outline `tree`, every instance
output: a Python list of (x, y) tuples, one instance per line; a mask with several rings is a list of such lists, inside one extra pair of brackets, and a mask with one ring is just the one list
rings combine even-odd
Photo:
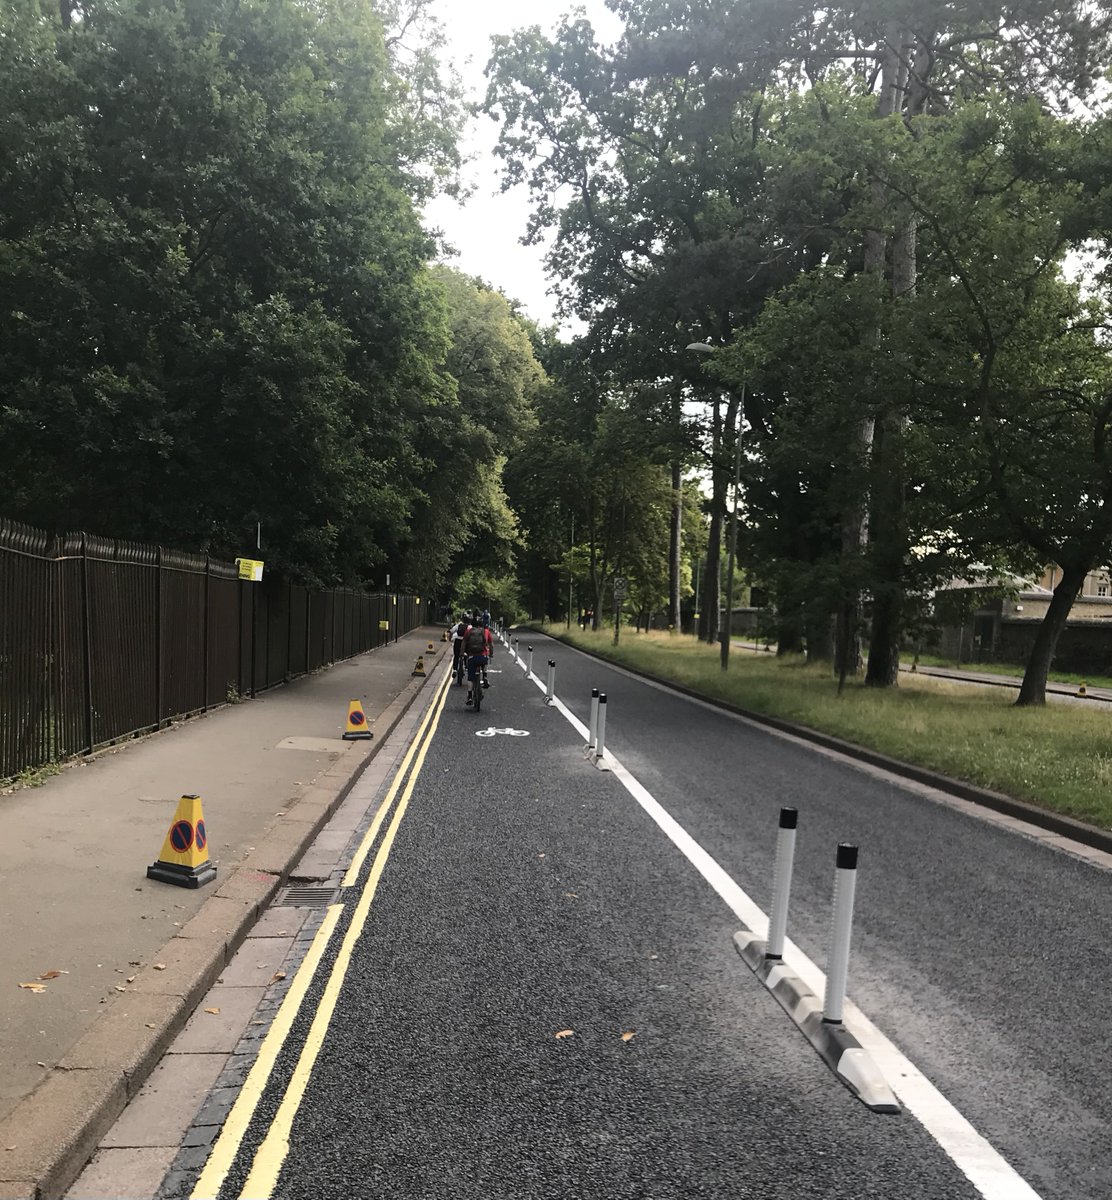
[(0, 431), (11, 458), (0, 486), (0, 505), (25, 520), (57, 528), (87, 522), (121, 536), (203, 547), (224, 556), (241, 551), (261, 518), (270, 563), (310, 580), (362, 580), (401, 560), (410, 541), (409, 520), (437, 469), (437, 414), (452, 390), (444, 365), (450, 344), (444, 308), (425, 263), (434, 248), (413, 206), (451, 166), (456, 116), (449, 90), (440, 109), (409, 110), (408, 99), (436, 88), (426, 65), (408, 73), (390, 52), (379, 16), (365, 4), (204, 0), (181, 6), (165, 0), (95, 1), (61, 10), (21, 0), (0, 12), (0, 178), (7, 198), (0, 220)]
[[(585, 20), (566, 21), (551, 40), (532, 29), (496, 47), (488, 106), (502, 117), (507, 183), (528, 182), (537, 197), (531, 233), (556, 232), (550, 261), (580, 315), (592, 322), (599, 351), (608, 351), (618, 387), (671, 376), (677, 325), (723, 344), (752, 321), (764, 300), (800, 272), (832, 269), (864, 280), (874, 318), (860, 333), (871, 360), (857, 378), (848, 443), (843, 443), (837, 469), (860, 484), (856, 493), (842, 487), (836, 514), (823, 502), (813, 520), (800, 511), (795, 524), (825, 531), (832, 517), (839, 528), (839, 563), (812, 576), (837, 591), (841, 673), (856, 669), (861, 588), (870, 589), (872, 628), (867, 682), (884, 687), (895, 683), (905, 603), (924, 575), (914, 527), (928, 507), (909, 499), (919, 482), (908, 472), (930, 432), (923, 423), (912, 430), (917, 364), (903, 357), (915, 340), (911, 317), (923, 321), (924, 266), (946, 272), (932, 234), (923, 233), (916, 195), (933, 138), (945, 147), (949, 111), (971, 98), (998, 93), (1014, 104), (1035, 93), (1049, 106), (1089, 87), (1107, 40), (1109, 15), (1088, 4), (970, 0), (926, 10), (908, 0), (866, 0), (832, 7), (759, 0), (744, 5), (680, 0), (624, 0), (615, 6), (628, 25), (617, 48), (599, 47)], [(719, 465), (711, 505), (708, 589), (717, 586), (716, 556), (724, 493)], [(819, 134), (803, 164), (786, 164), (782, 147), (799, 142), (800, 122)], [(712, 407), (707, 429), (711, 463), (719, 463), (724, 414)], [(568, 195), (559, 210), (550, 197)]]

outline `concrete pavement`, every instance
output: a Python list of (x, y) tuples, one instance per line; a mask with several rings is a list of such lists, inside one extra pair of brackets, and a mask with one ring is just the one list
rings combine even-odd
[[(0, 1058), (7, 1068), (0, 1079), (0, 1197), (61, 1194), (103, 1134), (144, 1080), (310, 843), (427, 680), (411, 676), (416, 655), (432, 639), (441, 658), (440, 630), (425, 628), (388, 646), (235, 706), (229, 706), (68, 767), (38, 788), (25, 788), (0, 798), (0, 909), (5, 948), (0, 973)], [(194, 892), (146, 880), (145, 869), (157, 857), (177, 799), (190, 791), (201, 795), (218, 877), (210, 886)], [(360, 697), (376, 737), (369, 742), (342, 742), (348, 699)], [(18, 987), (22, 983), (43, 984), (41, 991)]]

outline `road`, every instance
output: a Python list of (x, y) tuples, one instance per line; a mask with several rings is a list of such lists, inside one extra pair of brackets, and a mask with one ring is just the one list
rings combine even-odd
[[(1106, 1136), (1112, 1111), (1102, 999), (1109, 985), (1112, 874), (817, 751), (661, 689), (536, 636), (536, 663), (557, 659), (557, 694), (585, 721), (592, 685), (608, 692), (607, 744), (624, 766), (742, 890), (763, 905), (769, 891), (777, 810), (786, 803), (801, 810), (790, 935), (809, 958), (824, 963), (835, 843), (850, 840), (862, 847), (849, 995), (910, 1061), (906, 1078), (889, 1081), (911, 1096), (916, 1067), (1001, 1155), (972, 1186), (969, 1145), (928, 1131), (911, 1109), (894, 1118), (871, 1113), (836, 1080), (732, 948), (737, 916), (615, 774), (585, 764), (578, 732), (503, 655), (479, 718), (453, 688), (416, 761), (420, 773), (397, 804), (344, 899), (337, 927), (241, 1141), (224, 1138), (228, 1168), (211, 1195), (405, 1197), (903, 1197), (1011, 1200), (1033, 1193), (1008, 1175), (1009, 1165), (1045, 1200), (1083, 1200), (1112, 1195)], [(946, 1128), (945, 1100), (921, 1120)], [(489, 728), (528, 732), (476, 737)]]

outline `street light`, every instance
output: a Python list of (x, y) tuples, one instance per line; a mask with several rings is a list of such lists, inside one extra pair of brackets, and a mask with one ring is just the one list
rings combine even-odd
[[(743, 383), (739, 402), (737, 436), (735, 446), (733, 500), (728, 558), (727, 583), (727, 596), (724, 626), (720, 631), (720, 663), (723, 670), (728, 670), (730, 643), (732, 628), (733, 587), (736, 556), (738, 513), (738, 494), (739, 490), (742, 435), (744, 419), (745, 386)], [(715, 354), (718, 348), (707, 343), (693, 342), (686, 345), (686, 350), (698, 353)]]

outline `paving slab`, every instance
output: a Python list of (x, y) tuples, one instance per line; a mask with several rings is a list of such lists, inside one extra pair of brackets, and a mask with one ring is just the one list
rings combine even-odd
[(124, 1148), (177, 1147), (227, 1061), (227, 1055), (222, 1053), (172, 1053), (166, 1055), (147, 1081), (133, 1103), (129, 1105), (101, 1143), (101, 1149)]
[(294, 941), (294, 936), (249, 938), (233, 961), (224, 968), (219, 977), (219, 984), (228, 987), (247, 987), (268, 986), (273, 975), (278, 971)]
[(308, 909), (284, 908), (269, 908), (258, 921), (248, 935), (248, 940), (256, 938), (285, 937), (295, 938), (303, 925), (308, 914)]
[[(165, 1173), (176, 1153), (176, 1148), (161, 1147), (153, 1148), (101, 1149), (67, 1194), (67, 1200), (148, 1200), (154, 1196)], [(4, 1193), (0, 1189), (0, 1200), (4, 1200)]]
[[(174, 1050), (183, 1054), (232, 1052), (266, 990), (265, 986), (251, 987), (226, 987), (218, 985), (209, 992), (174, 1043)], [(210, 1013), (207, 1009), (219, 1010)]]

